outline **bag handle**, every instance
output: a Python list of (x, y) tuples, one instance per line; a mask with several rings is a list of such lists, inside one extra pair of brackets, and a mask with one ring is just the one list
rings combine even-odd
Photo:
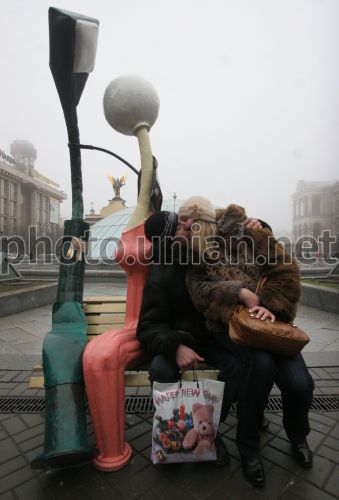
[(258, 282), (257, 285), (255, 292), (256, 295), (258, 295), (263, 286), (267, 280), (267, 277), (260, 277)]
[[(199, 380), (195, 369), (192, 369), (193, 375), (193, 382), (195, 382), (197, 383), (197, 387), (199, 390)], [(181, 389), (182, 385), (182, 371), (180, 371), (180, 377), (179, 386)]]

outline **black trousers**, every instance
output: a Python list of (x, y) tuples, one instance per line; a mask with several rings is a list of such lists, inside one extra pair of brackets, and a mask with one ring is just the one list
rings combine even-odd
[(292, 358), (288, 358), (274, 355), (267, 352), (246, 348), (241, 348), (245, 368), (238, 395), (238, 423), (236, 440), (240, 454), (246, 458), (250, 458), (259, 454), (260, 444), (260, 435), (258, 427), (272, 387), (275, 382), (281, 392), (283, 411), (283, 424), (288, 438), (292, 441), (301, 441), (310, 433), (308, 414), (312, 401), (314, 385), (313, 380), (306, 366), (303, 358), (300, 354)]

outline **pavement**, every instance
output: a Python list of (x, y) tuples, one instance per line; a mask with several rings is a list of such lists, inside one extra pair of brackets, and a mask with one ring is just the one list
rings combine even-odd
[[(0, 408), (0, 500), (79, 499), (143, 499), (147, 500), (186, 499), (281, 499), (295, 500), (299, 498), (321, 500), (339, 498), (339, 411), (310, 411), (311, 432), (307, 440), (314, 453), (314, 464), (312, 469), (306, 470), (297, 466), (290, 455), (289, 443), (282, 426), (282, 411), (266, 412), (270, 423), (268, 431), (262, 434), (262, 453), (267, 479), (266, 486), (260, 490), (253, 488), (242, 475), (238, 451), (235, 445), (236, 417), (233, 412), (219, 428), (232, 457), (231, 465), (218, 469), (211, 463), (200, 464), (152, 465), (150, 459), (152, 414), (126, 414), (126, 437), (133, 449), (133, 457), (130, 463), (120, 471), (112, 473), (103, 473), (95, 470), (90, 463), (73, 468), (45, 471), (31, 470), (30, 461), (43, 451), (44, 433), (44, 416), (39, 413), (2, 413)], [(51, 327), (51, 306), (45, 306), (0, 319), (0, 397), (10, 397), (43, 396), (44, 390), (28, 389), (27, 384), (33, 366), (41, 360), (41, 349), (43, 340)], [(300, 305), (296, 323), (307, 331), (312, 341), (302, 351), (316, 384), (315, 395), (339, 397), (339, 315), (329, 313)], [(87, 283), (84, 296), (103, 295), (123, 295), (127, 289), (123, 283), (115, 286), (105, 283)], [(90, 444), (96, 443), (88, 414), (88, 434)], [(149, 395), (149, 388), (138, 388), (132, 394)], [(271, 394), (279, 394), (278, 388), (274, 387)], [(131, 394), (131, 389), (126, 389), (126, 394)]]

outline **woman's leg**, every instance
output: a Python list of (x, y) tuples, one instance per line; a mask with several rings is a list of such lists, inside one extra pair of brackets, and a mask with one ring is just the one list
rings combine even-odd
[(238, 424), (236, 441), (241, 457), (248, 460), (259, 455), (260, 449), (260, 438), (259, 427), (261, 423), (264, 410), (276, 376), (277, 368), (273, 356), (268, 352), (251, 349), (247, 349), (247, 361), (244, 370), (244, 374), (241, 381), (238, 400)]
[(296, 442), (304, 440), (310, 431), (308, 414), (312, 401), (313, 396), (314, 382), (300, 353), (298, 356), (291, 358), (284, 358), (280, 357), (276, 359), (278, 370), (275, 381), (281, 392), (283, 408), (283, 422), (286, 433), (291, 442)]

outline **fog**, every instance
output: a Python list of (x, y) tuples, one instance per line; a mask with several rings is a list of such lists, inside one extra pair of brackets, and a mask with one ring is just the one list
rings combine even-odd
[[(70, 175), (66, 130), (60, 103), (49, 68), (48, 9), (50, 5), (98, 18), (100, 22), (97, 56), (94, 71), (90, 75), (78, 108), (81, 143), (112, 149), (139, 169), (140, 165), (137, 139), (117, 134), (105, 121), (102, 104), (103, 94), (109, 82), (119, 75), (128, 73), (142, 76), (154, 85), (160, 95), (160, 110), (158, 120), (150, 132), (153, 152), (159, 163), (159, 176), (164, 198), (170, 198), (175, 191), (180, 199), (196, 194), (205, 195), (218, 206), (234, 202), (245, 206), (248, 214), (266, 220), (279, 233), (291, 231), (292, 196), (298, 179), (332, 181), (339, 179), (339, 2), (335, 0), (175, 0), (169, 2), (150, 0), (109, 1), (65, 0), (51, 4), (42, 0), (1, 2), (0, 54), (2, 68), (0, 82), (1, 137), (0, 148), (9, 153), (13, 139), (26, 139), (34, 144), (38, 153), (36, 168), (44, 175), (59, 183), (68, 196), (61, 209), (61, 215), (66, 218), (71, 216)], [(106, 174), (121, 177), (128, 169), (122, 163), (99, 152), (83, 151), (84, 211), (89, 212), (90, 202), (98, 212), (114, 195)], [(127, 182), (121, 193), (129, 206), (136, 203), (136, 175), (128, 170)]]

